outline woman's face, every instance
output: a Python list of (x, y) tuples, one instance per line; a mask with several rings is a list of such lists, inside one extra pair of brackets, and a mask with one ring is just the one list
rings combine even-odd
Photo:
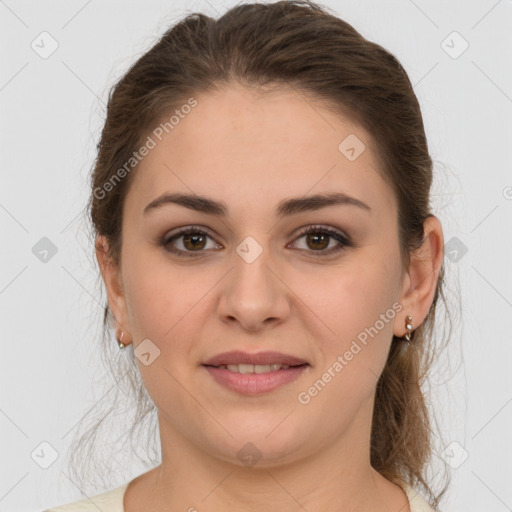
[[(221, 91), (195, 96), (198, 104), (167, 133), (161, 130), (150, 134), (156, 144), (141, 161), (124, 204), (122, 255), (119, 279), (123, 289), (118, 297), (109, 289), (110, 307), (133, 343), (138, 365), (147, 390), (158, 409), (163, 450), (167, 441), (180, 439), (222, 460), (242, 465), (243, 456), (254, 452), (260, 466), (307, 457), (336, 444), (351, 454), (368, 445), (376, 382), (383, 369), (394, 333), (400, 336), (405, 333), (402, 294), (410, 283), (407, 276), (402, 284), (396, 202), (390, 186), (375, 172), (378, 166), (367, 131), (321, 108), (292, 90), (261, 95), (234, 85)], [(215, 355), (236, 350), (253, 354), (273, 350), (308, 362), (293, 380), (268, 391), (245, 392), (222, 385), (203, 364)], [(303, 202), (311, 196), (342, 193), (368, 206), (346, 203)], [(167, 201), (146, 210), (146, 206), (166, 194), (192, 195), (189, 207)], [(212, 214), (193, 207), (201, 196), (225, 206), (225, 214)], [(196, 232), (171, 238), (180, 229), (192, 226)], [(324, 230), (329, 229), (350, 241), (346, 245)], [(297, 207), (279, 208), (289, 200), (297, 201)], [(312, 226), (318, 226), (308, 235), (300, 232)]]

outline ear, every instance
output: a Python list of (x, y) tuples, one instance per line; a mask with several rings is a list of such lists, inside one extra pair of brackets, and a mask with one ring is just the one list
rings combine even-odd
[(95, 252), (99, 265), (101, 273), (107, 292), (109, 306), (113, 316), (116, 330), (116, 335), (120, 335), (122, 330), (124, 333), (122, 341), (124, 345), (128, 345), (131, 341), (130, 325), (128, 319), (126, 303), (120, 270), (118, 265), (114, 263), (110, 255), (110, 249), (108, 241), (105, 236), (97, 236), (95, 247)]
[(412, 327), (414, 331), (424, 321), (432, 304), (436, 289), (440, 269), (442, 265), (444, 253), (444, 240), (441, 222), (434, 216), (430, 216), (424, 222), (424, 240), (420, 248), (411, 253), (410, 264), (404, 279), (401, 293), (400, 302), (403, 306), (402, 315), (397, 315), (395, 320), (394, 331), (395, 336), (402, 337), (406, 334), (405, 319), (409, 314), (412, 318)]

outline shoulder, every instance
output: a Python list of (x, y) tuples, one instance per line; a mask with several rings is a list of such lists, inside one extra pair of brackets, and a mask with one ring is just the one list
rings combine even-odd
[(415, 489), (407, 484), (403, 484), (402, 487), (408, 498), (409, 499), (410, 509), (411, 512), (436, 512)]
[(103, 512), (124, 512), (123, 507), (123, 498), (129, 483), (129, 481), (121, 486), (90, 498), (86, 498), (82, 500), (63, 505), (45, 510), (44, 512), (98, 512), (99, 509)]

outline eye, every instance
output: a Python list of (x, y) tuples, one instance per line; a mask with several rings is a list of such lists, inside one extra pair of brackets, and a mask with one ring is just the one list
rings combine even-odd
[[(192, 253), (198, 253), (203, 252), (202, 249), (205, 249), (207, 238), (212, 238), (207, 232), (194, 226), (189, 226), (189, 227), (181, 229), (172, 236), (164, 238), (162, 244), (165, 249), (180, 256), (191, 257), (196, 255)], [(176, 248), (172, 246), (173, 242), (180, 239), (184, 239), (180, 242), (184, 249)]]
[[(314, 256), (327, 256), (338, 252), (352, 245), (349, 237), (332, 227), (318, 226), (310, 226), (300, 232), (299, 236), (295, 240), (305, 237), (306, 244), (310, 244), (313, 248), (312, 250), (304, 249), (300, 249), (308, 252), (315, 253)], [(164, 237), (161, 244), (166, 250), (179, 256), (188, 257), (193, 257), (198, 255), (208, 249), (207, 244), (208, 239), (214, 240), (208, 233), (196, 226), (191, 226), (180, 229), (171, 236)], [(329, 248), (330, 242), (334, 239), (339, 244)], [(176, 241), (179, 241), (182, 248), (176, 247)], [(217, 247), (210, 247), (210, 249), (221, 248), (217, 244)]]
[[(349, 247), (352, 245), (348, 236), (337, 230), (329, 227), (319, 226), (310, 226), (301, 232), (296, 240), (305, 237), (306, 247), (307, 251), (308, 247), (313, 247), (313, 250), (307, 252), (316, 252), (315, 256), (327, 256), (339, 252), (345, 247)], [(339, 242), (336, 246), (328, 248), (330, 243), (333, 239)]]

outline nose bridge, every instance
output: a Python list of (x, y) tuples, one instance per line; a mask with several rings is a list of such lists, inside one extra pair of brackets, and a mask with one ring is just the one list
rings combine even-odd
[(269, 248), (269, 244), (263, 241), (263, 235), (258, 236), (259, 241), (253, 236), (249, 235), (237, 246), (233, 258), (234, 270), (233, 268), (232, 283), (236, 286), (232, 290), (232, 292), (253, 295), (263, 294), (268, 296), (267, 299), (273, 294), (273, 290), (275, 283), (271, 281), (275, 278), (269, 269), (272, 265), (272, 256)]
[[(248, 330), (257, 330), (259, 326), (269, 318), (282, 319), (287, 312), (285, 288), (275, 275), (276, 271), (273, 263), (274, 259), (267, 243), (259, 243), (254, 236), (248, 236), (236, 247), (233, 257), (233, 269), (228, 275), (228, 282), (223, 291), (223, 296), (220, 302), (219, 314), (225, 318), (236, 319)], [(257, 238), (263, 241), (263, 235)]]

